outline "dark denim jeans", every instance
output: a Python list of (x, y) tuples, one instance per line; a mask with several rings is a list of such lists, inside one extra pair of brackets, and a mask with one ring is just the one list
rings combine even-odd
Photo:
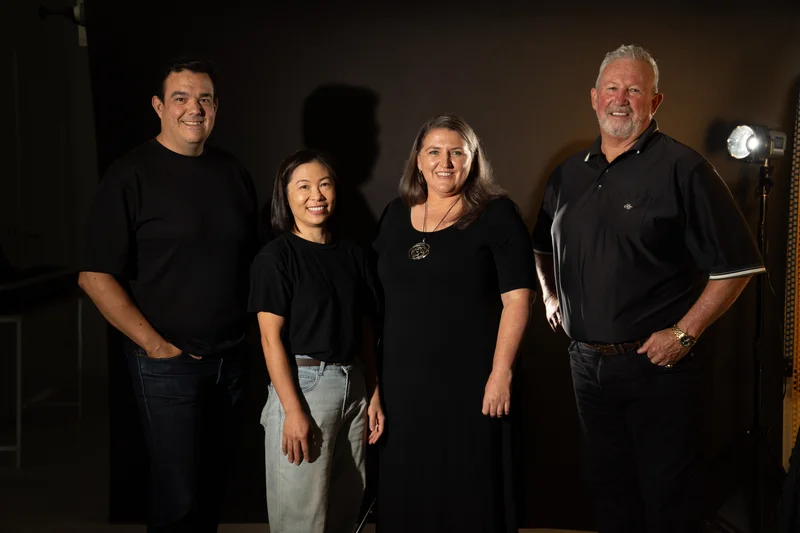
[(242, 393), (246, 348), (244, 344), (220, 356), (196, 360), (187, 354), (167, 359), (152, 359), (138, 346), (126, 341), (125, 348), (150, 457), (150, 509), (147, 532), (152, 533), (180, 532), (203, 533), (216, 533), (223, 477), (231, 452), (228, 448), (234, 437)]
[(652, 364), (647, 357), (634, 351), (623, 354), (605, 355), (583, 343), (573, 342), (569, 349), (573, 382), (579, 415), (584, 432), (587, 457), (587, 474), (598, 533), (693, 533), (699, 528), (704, 475), (699, 444), (702, 415), (702, 376), (700, 356), (690, 352), (671, 369)]

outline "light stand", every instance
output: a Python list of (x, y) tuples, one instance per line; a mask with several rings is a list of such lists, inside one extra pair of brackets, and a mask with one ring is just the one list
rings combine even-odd
[[(763, 275), (756, 275), (756, 329), (753, 350), (753, 425), (748, 431), (752, 441), (751, 487), (752, 493), (750, 520), (753, 533), (761, 533), (765, 531), (765, 517), (764, 478), (761, 473), (761, 459), (765, 454), (768, 468), (780, 473), (778, 480), (782, 480), (784, 473), (780, 463), (770, 454), (766, 439), (766, 433), (762, 425), (763, 413), (763, 347), (762, 343), (763, 329), (764, 298)], [(760, 167), (758, 184), (759, 198), (759, 223), (757, 237), (758, 248), (762, 258), (766, 261), (765, 229), (768, 198), (773, 183), (771, 177), (773, 168), (769, 163), (767, 158)]]
[(364, 515), (364, 516), (358, 525), (354, 533), (361, 533), (365, 525), (370, 513), (372, 510), (376, 502), (376, 498), (373, 499)]
[[(764, 315), (764, 290), (763, 275), (756, 275), (756, 327), (753, 348), (752, 402), (753, 413), (752, 424), (741, 437), (750, 441), (746, 449), (750, 454), (748, 463), (750, 478), (749, 519), (751, 533), (764, 533), (766, 522), (764, 489), (766, 488), (763, 468), (767, 468), (767, 473), (774, 477), (779, 488), (785, 473), (779, 461), (770, 453), (766, 440), (766, 432), (762, 425), (763, 413), (763, 348), (762, 343)], [(728, 149), (733, 157), (750, 162), (764, 162), (760, 165), (758, 182), (759, 204), (759, 222), (757, 234), (757, 244), (761, 257), (766, 261), (766, 221), (768, 198), (773, 183), (771, 177), (773, 168), (769, 163), (769, 156), (774, 155), (779, 156), (783, 154), (786, 138), (785, 134), (768, 130), (762, 126), (738, 126), (728, 140)], [(726, 533), (741, 533), (738, 529), (718, 518), (706, 524)], [(729, 455), (741, 442), (737, 442), (725, 455)]]

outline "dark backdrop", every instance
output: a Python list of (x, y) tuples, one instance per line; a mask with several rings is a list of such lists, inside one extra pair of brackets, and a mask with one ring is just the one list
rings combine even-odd
[[(342, 2), (304, 2), (251, 8), (240, 2), (128, 4), (87, 0), (88, 34), (100, 173), (113, 159), (159, 132), (157, 118), (150, 106), (157, 65), (170, 56), (188, 54), (211, 59), (220, 67), (218, 122), (210, 142), (230, 150), (244, 162), (254, 177), (262, 204), (268, 203), (274, 170), (283, 157), (306, 142), (335, 152), (344, 182), (343, 223), (356, 236), (365, 240), (384, 205), (396, 195), (397, 181), (417, 129), (430, 115), (451, 111), (465, 116), (481, 135), (499, 178), (532, 226), (549, 172), (566, 156), (587, 146), (598, 133), (588, 95), (604, 53), (626, 42), (649, 47), (661, 66), (661, 91), (667, 96), (657, 116), (662, 130), (700, 151), (717, 167), (755, 230), (758, 204), (755, 194), (757, 168), (732, 162), (725, 154), (724, 139), (737, 121), (751, 121), (790, 131), (796, 101), (800, 48), (796, 11), (780, 1), (755, 13), (726, 1), (689, 7), (667, 2), (655, 7), (608, 5), (531, 6), (527, 3), (409, 2), (393, 4)], [(566, 354), (567, 339), (548, 330), (539, 301), (522, 349), (515, 385), (514, 416), (518, 436), (521, 526), (591, 529), (587, 501), (580, 482), (579, 435)], [(708, 413), (707, 440), (710, 451), (723, 450), (748, 426), (752, 403), (750, 393), (755, 294), (752, 283), (734, 306), (702, 339), (713, 365), (704, 409)], [(109, 346), (111, 422), (110, 518), (115, 521), (142, 520), (146, 459), (125, 364), (113, 334)], [(770, 450), (779, 458), (783, 385), (781, 342), (789, 163), (778, 162), (768, 218), (770, 284), (774, 291), (766, 300), (764, 405)], [(262, 359), (254, 352), (248, 403), (250, 422), (244, 429), (225, 514), (225, 521), (265, 521), (262, 437), (257, 415), (264, 397), (267, 378)], [(737, 485), (742, 464), (739, 452), (716, 461), (718, 485), (711, 498), (722, 502)]]

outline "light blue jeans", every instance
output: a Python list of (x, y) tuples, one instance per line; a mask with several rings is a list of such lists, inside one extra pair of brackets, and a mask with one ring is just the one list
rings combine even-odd
[(281, 444), (285, 414), (276, 392), (270, 383), (267, 403), (262, 411), (261, 422), (265, 430), (266, 485), (270, 532), (275, 533), (353, 533), (361, 505), (365, 483), (365, 450), (368, 426), (366, 392), (363, 366), (359, 363), (348, 366), (332, 366), (321, 362), (320, 366), (299, 366), (297, 384), (301, 401), (311, 420), (314, 441), (310, 449), (311, 463), (305, 459), (299, 466), (289, 462), (281, 450)]

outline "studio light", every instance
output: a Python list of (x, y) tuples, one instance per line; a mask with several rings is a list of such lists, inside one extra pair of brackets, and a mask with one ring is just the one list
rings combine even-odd
[(787, 138), (786, 134), (760, 125), (741, 125), (736, 127), (727, 139), (727, 145), (730, 155), (735, 158), (747, 162), (763, 162), (770, 158), (783, 156), (785, 150)]
[[(763, 424), (763, 360), (766, 356), (762, 342), (764, 319), (765, 293), (763, 279), (767, 274), (754, 276), (757, 296), (755, 314), (756, 318), (752, 365), (752, 405), (753, 411), (751, 427), (747, 428), (744, 434), (750, 442), (748, 449), (748, 459), (751, 478), (750, 529), (753, 533), (764, 533), (766, 521), (765, 507), (767, 501), (766, 486), (767, 480), (782, 479), (784, 475), (783, 469), (779, 462), (770, 454), (766, 436), (767, 431)], [(773, 169), (770, 159), (782, 157), (785, 151), (787, 138), (786, 134), (761, 125), (739, 125), (732, 131), (727, 140), (728, 151), (733, 158), (745, 163), (760, 163), (757, 190), (759, 198), (759, 222), (756, 237), (758, 248), (766, 265), (766, 234), (765, 230), (768, 198), (773, 182), (771, 178)], [(724, 531), (739, 531), (727, 527)], [(769, 471), (761, 472), (766, 467)]]

